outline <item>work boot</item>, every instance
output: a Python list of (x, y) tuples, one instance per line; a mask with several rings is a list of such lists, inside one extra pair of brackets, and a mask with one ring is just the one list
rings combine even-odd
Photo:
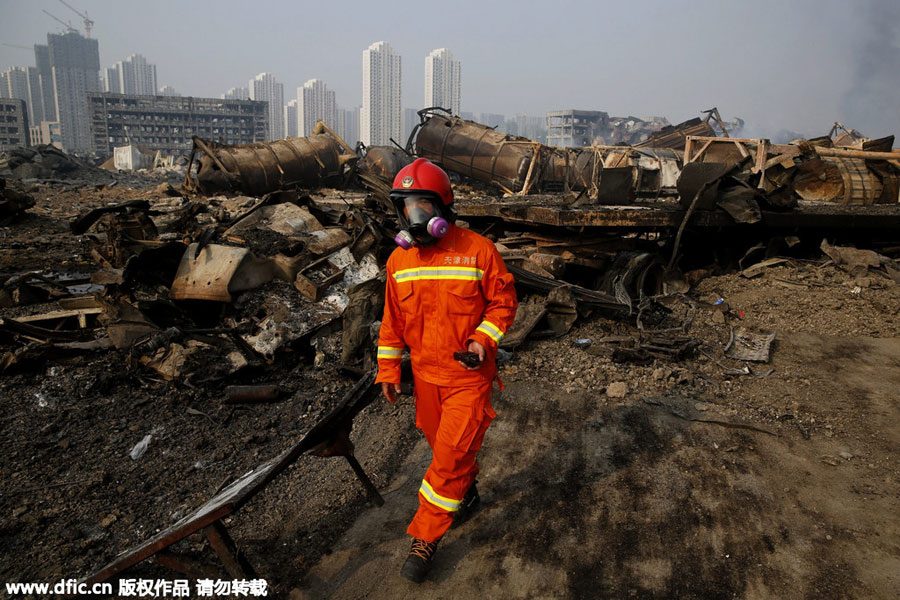
[(480, 505), (480, 496), (476, 488), (477, 481), (474, 480), (464, 497), (459, 508), (454, 515), (454, 518), (451, 527), (455, 527), (464, 523), (476, 512)]
[(432, 559), (437, 547), (438, 542), (428, 542), (418, 538), (414, 538), (407, 558), (400, 572), (403, 577), (415, 583), (422, 583), (430, 570)]

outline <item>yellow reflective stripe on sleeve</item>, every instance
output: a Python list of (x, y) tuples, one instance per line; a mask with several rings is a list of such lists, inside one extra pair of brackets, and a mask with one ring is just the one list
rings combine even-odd
[(379, 346), (377, 352), (377, 358), (389, 358), (387, 359), (401, 358), (402, 348)]
[(455, 500), (444, 497), (436, 493), (430, 485), (423, 479), (419, 491), (423, 496), (427, 500), (434, 505), (449, 512), (454, 512), (458, 510), (461, 504), (462, 500)]
[(457, 266), (441, 267), (435, 267), (420, 267), (401, 270), (394, 273), (393, 276), (397, 283), (419, 280), (465, 280), (478, 281), (482, 279), (483, 275), (483, 270), (471, 267), (461, 267)]
[(500, 340), (503, 338), (504, 334), (497, 326), (492, 323), (488, 321), (483, 321), (478, 327), (475, 331), (480, 331), (485, 334), (499, 344)]

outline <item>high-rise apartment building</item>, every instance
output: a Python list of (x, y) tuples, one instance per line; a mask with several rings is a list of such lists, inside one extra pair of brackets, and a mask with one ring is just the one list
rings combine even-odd
[(157, 77), (155, 65), (147, 62), (146, 58), (139, 54), (134, 54), (123, 61), (120, 61), (105, 70), (105, 91), (112, 93), (118, 93), (134, 95), (157, 95)]
[(23, 67), (11, 67), (2, 73), (2, 79), (0, 79), (0, 97), (7, 98), (16, 98), (27, 102), (28, 90), (28, 75), (27, 70)]
[[(156, 95), (158, 87), (157, 84), (157, 74), (156, 65), (147, 62), (146, 58), (139, 54), (133, 54), (123, 62), (124, 69), (123, 71), (128, 79), (132, 77), (131, 73), (133, 73), (135, 90), (133, 93), (137, 95)], [(124, 93), (130, 93), (126, 91)]]
[(44, 120), (43, 99), (42, 95), (41, 80), (38, 70), (34, 67), (18, 67), (11, 67), (6, 71), (0, 74), (0, 97), (19, 99), (25, 101), (28, 123), (37, 124)]
[(461, 63), (455, 59), (452, 53), (446, 48), (440, 48), (432, 51), (425, 59), (425, 76), (424, 107), (440, 107), (448, 109), (455, 115), (460, 115), (460, 95)]
[(99, 45), (97, 40), (86, 38), (76, 31), (62, 34), (48, 34), (49, 56), (55, 94), (56, 106), (63, 148), (68, 152), (90, 152), (92, 147), (87, 93), (100, 91)]
[(317, 120), (321, 120), (330, 127), (334, 127), (336, 119), (335, 110), (335, 92), (327, 90), (327, 85), (320, 79), (310, 79), (301, 87), (297, 89), (298, 126), (302, 137), (311, 135)]
[(39, 73), (42, 97), (43, 115), (43, 119), (47, 121), (57, 121), (56, 98), (56, 94), (53, 81), (52, 69), (50, 63), (49, 45), (34, 45), (36, 67)]
[(34, 124), (38, 124), (45, 120), (43, 94), (43, 88), (39, 71), (36, 67), (28, 67), (27, 68), (27, 104), (29, 121)]
[(284, 105), (283, 84), (279, 83), (271, 73), (264, 72), (249, 81), (249, 95), (251, 100), (268, 102), (268, 108), (269, 130), (267, 140), (272, 141), (280, 139), (284, 136)]
[(298, 116), (298, 99), (293, 99), (288, 102), (285, 108), (285, 118), (284, 116), (286, 132), (285, 132), (286, 136), (293, 137), (299, 137)]
[(103, 91), (111, 93), (122, 93), (119, 74), (119, 69), (115, 66), (105, 68), (101, 74), (101, 87)]
[(360, 140), (368, 146), (379, 145), (389, 145), (391, 137), (399, 142), (402, 135), (401, 100), (401, 57), (394, 54), (388, 42), (378, 41), (362, 52), (363, 74), (363, 83), (362, 106), (360, 113)]
[(231, 88), (221, 95), (221, 99), (245, 100), (249, 100), (250, 96), (249, 89), (242, 87), (234, 87), (236, 88)]
[(334, 130), (345, 142), (354, 147), (360, 139), (359, 131), (360, 115), (360, 107), (347, 108), (349, 109), (336, 108), (336, 125)]

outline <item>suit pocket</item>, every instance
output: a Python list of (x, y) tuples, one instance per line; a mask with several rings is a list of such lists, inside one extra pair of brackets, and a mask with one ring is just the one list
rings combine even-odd
[(398, 303), (400, 311), (405, 314), (408, 315), (414, 314), (417, 310), (417, 297), (412, 293), (414, 292), (412, 283), (406, 283), (399, 286), (397, 291)]
[(457, 450), (464, 452), (475, 452), (479, 450), (482, 444), (484, 436), (496, 414), (489, 403), (483, 406), (476, 407), (468, 420), (460, 429), (459, 436), (454, 445)]
[(472, 286), (463, 288), (448, 288), (445, 296), (447, 304), (447, 310), (448, 314), (459, 315), (465, 315), (479, 317), (483, 311), (484, 303), (481, 293), (477, 286)]

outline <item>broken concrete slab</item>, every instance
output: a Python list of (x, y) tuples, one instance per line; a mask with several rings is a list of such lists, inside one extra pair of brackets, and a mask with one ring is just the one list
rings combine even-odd
[(254, 229), (268, 229), (286, 237), (304, 241), (307, 249), (317, 255), (328, 254), (351, 243), (351, 238), (342, 227), (324, 227), (309, 210), (306, 206), (299, 206), (290, 202), (282, 203), (258, 208), (226, 230), (222, 236), (246, 236), (247, 232)]
[(183, 256), (171, 288), (170, 297), (176, 300), (208, 300), (220, 302), (231, 302), (233, 293), (255, 288), (271, 280), (275, 274), (275, 270), (270, 259), (255, 256), (245, 248), (212, 244), (198, 250), (198, 243), (193, 243), (188, 247)]
[(225, 236), (236, 234), (239, 235), (248, 229), (259, 228), (266, 228), (286, 236), (294, 235), (298, 233), (309, 234), (315, 231), (320, 231), (324, 228), (305, 206), (299, 206), (290, 202), (284, 202), (275, 205), (263, 206), (243, 217), (224, 232)]
[(835, 265), (855, 275), (866, 272), (870, 267), (877, 268), (886, 262), (893, 263), (890, 259), (870, 250), (864, 250), (848, 247), (831, 246), (824, 238), (820, 246), (823, 253), (833, 260)]

